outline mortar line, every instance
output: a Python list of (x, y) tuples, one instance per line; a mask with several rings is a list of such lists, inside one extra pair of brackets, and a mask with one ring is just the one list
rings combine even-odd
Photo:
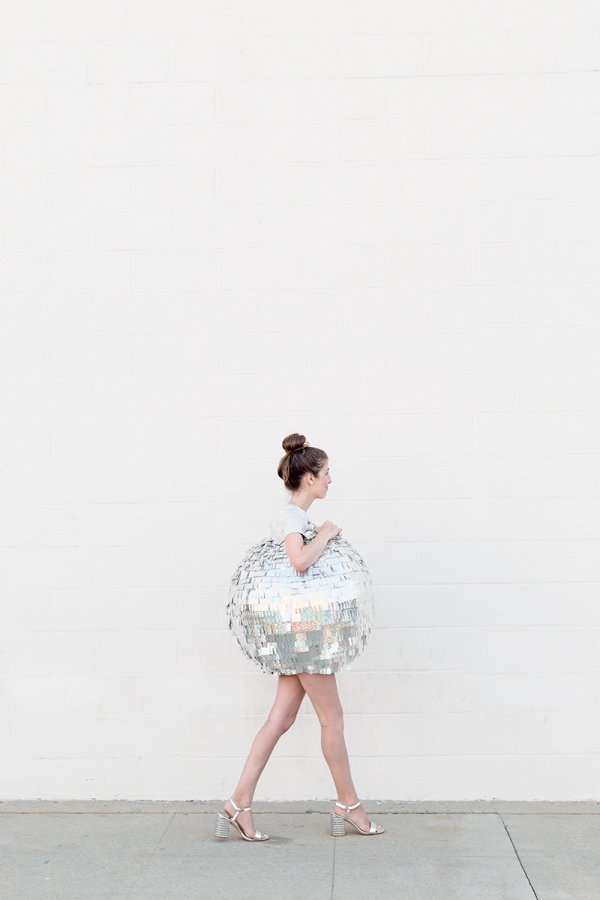
[(522, 870), (525, 876), (533, 894), (535, 900), (539, 900), (538, 896), (532, 883), (524, 866), (513, 840), (511, 835), (507, 827), (502, 815), (499, 814), (499, 818), (500, 818), (507, 835), (509, 839)]
[(145, 873), (148, 867), (170, 826), (174, 818), (177, 813), (173, 812), (169, 815), (169, 819), (152, 852), (134, 882), (130, 889), (125, 896), (124, 900), (128, 900), (142, 877)]

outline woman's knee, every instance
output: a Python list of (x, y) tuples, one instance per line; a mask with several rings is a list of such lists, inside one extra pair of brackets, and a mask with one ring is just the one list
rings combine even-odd
[(341, 706), (337, 706), (320, 711), (319, 720), (322, 728), (328, 728), (342, 732), (344, 729), (344, 714)]
[(290, 714), (283, 720), (282, 725), (283, 733), (287, 732), (292, 726), (295, 722), (297, 717), (297, 711)]
[(281, 735), (287, 732), (291, 728), (295, 721), (297, 716), (297, 710), (288, 710), (280, 713), (272, 713), (269, 717), (269, 721), (272, 727)]

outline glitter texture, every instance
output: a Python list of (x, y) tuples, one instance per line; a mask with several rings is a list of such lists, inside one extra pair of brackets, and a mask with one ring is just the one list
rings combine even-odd
[[(333, 674), (350, 662), (364, 649), (370, 631), (373, 611), (373, 590), (371, 580), (363, 559), (344, 538), (337, 536), (329, 541), (318, 560), (304, 573), (299, 573), (291, 564), (283, 543), (265, 539), (252, 547), (239, 565), (232, 579), (228, 604), (229, 624), (245, 654), (267, 672), (281, 675), (306, 674)], [(304, 536), (305, 543), (316, 536), (313, 531)]]

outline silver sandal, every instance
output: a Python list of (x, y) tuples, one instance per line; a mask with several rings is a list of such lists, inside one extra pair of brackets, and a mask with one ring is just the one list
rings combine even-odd
[(269, 836), (256, 830), (253, 837), (249, 837), (244, 831), (241, 826), (236, 820), (240, 812), (251, 811), (252, 807), (242, 808), (238, 807), (230, 797), (229, 802), (236, 811), (234, 815), (230, 817), (226, 812), (218, 813), (215, 826), (215, 837), (222, 839), (228, 838), (230, 825), (233, 825), (238, 831), (244, 840), (250, 842), (256, 842), (269, 840)]
[(377, 826), (374, 822), (370, 821), (368, 830), (361, 829), (354, 821), (349, 818), (349, 812), (361, 805), (360, 801), (350, 807), (337, 801), (335, 805), (347, 811), (343, 817), (331, 812), (331, 832), (333, 836), (344, 836), (346, 823), (351, 824), (361, 835), (371, 835), (384, 833), (383, 827)]

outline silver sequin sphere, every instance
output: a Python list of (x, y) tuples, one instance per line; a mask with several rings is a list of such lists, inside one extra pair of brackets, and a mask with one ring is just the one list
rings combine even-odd
[(371, 580), (363, 559), (346, 540), (338, 536), (330, 540), (318, 560), (303, 574), (293, 568), (283, 544), (266, 539), (253, 546), (239, 565), (232, 579), (228, 602), (229, 624), (245, 654), (267, 672), (282, 675), (335, 673), (351, 661), (364, 649), (370, 632), (373, 612), (373, 590)]

